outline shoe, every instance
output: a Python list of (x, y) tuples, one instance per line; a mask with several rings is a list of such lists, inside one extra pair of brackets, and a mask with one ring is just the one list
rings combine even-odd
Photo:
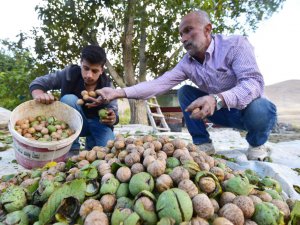
[(215, 153), (215, 149), (212, 143), (204, 143), (202, 144), (195, 144), (198, 148), (199, 151), (203, 151), (204, 152), (208, 155), (216, 154)]
[(255, 147), (249, 146), (249, 147), (247, 151), (247, 156), (248, 160), (252, 160), (265, 161), (268, 157), (269, 159), (270, 153), (270, 148), (264, 145), (259, 146)]

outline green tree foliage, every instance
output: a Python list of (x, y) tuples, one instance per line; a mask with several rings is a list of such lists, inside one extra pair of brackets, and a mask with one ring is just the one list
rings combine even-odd
[(11, 43), (7, 41), (2, 41), (3, 48), (0, 51), (0, 106), (11, 110), (21, 103), (27, 100), (31, 99), (29, 91), (29, 84), (34, 78), (37, 70), (35, 61), (27, 48), (23, 48), (22, 43), (25, 40), (22, 40), (22, 34), (20, 41), (16, 43)]
[[(214, 28), (214, 33), (230, 33), (237, 32), (243, 34), (255, 29), (258, 22), (272, 15), (282, 4), (284, 0), (255, 1), (249, 0), (145, 0), (59, 0), (44, 1), (36, 9), (43, 24), (41, 30), (43, 34), (35, 33), (36, 51), (39, 60), (45, 61), (58, 68), (70, 63), (76, 63), (79, 55), (80, 49), (87, 44), (98, 44), (104, 47), (108, 53), (109, 60), (106, 65), (110, 75), (117, 86), (122, 87), (131, 86), (139, 82), (145, 81), (147, 77), (156, 77), (172, 67), (178, 62), (178, 58), (183, 54), (179, 38), (178, 27), (181, 17), (192, 9), (200, 8), (209, 12)], [(131, 107), (131, 123), (145, 123), (146, 115), (144, 105), (141, 101), (130, 101)]]

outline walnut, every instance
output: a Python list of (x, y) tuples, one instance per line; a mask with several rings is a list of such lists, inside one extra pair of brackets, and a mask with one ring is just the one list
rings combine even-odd
[(221, 183), (224, 179), (224, 171), (220, 168), (215, 166), (211, 168), (210, 169), (209, 171), (215, 175)]
[(144, 166), (140, 163), (136, 163), (132, 165), (131, 168), (132, 175), (139, 173), (144, 171)]
[(99, 164), (98, 169), (99, 172), (101, 176), (103, 176), (108, 173), (111, 173), (111, 168), (109, 164), (105, 162), (106, 163), (103, 163)]
[(100, 200), (101, 205), (103, 206), (103, 210), (105, 213), (109, 213), (113, 212), (115, 204), (116, 204), (117, 200), (115, 195), (110, 194), (106, 194), (102, 196)]
[(226, 203), (219, 211), (219, 215), (222, 217), (224, 217), (229, 220), (235, 225), (243, 225), (244, 223), (244, 216), (242, 210), (236, 205), (232, 203)]
[(155, 186), (158, 192), (162, 193), (164, 191), (169, 189), (173, 187), (173, 183), (172, 179), (169, 175), (165, 174), (163, 174), (157, 178), (156, 181)]
[(171, 142), (175, 148), (176, 149), (182, 149), (186, 147), (186, 144), (184, 140), (180, 139), (175, 139), (171, 141)]
[(92, 211), (86, 218), (84, 222), (84, 225), (109, 225), (109, 221), (107, 215), (105, 213), (97, 211)]
[(227, 219), (223, 217), (218, 217), (213, 221), (212, 225), (234, 225), (232, 222)]
[(95, 150), (92, 150), (88, 151), (86, 155), (86, 159), (90, 162), (92, 162), (96, 160), (97, 156), (96, 151)]
[(130, 180), (131, 176), (131, 172), (130, 168), (124, 166), (122, 167), (121, 167), (117, 170), (116, 177), (120, 182), (128, 182)]
[(191, 199), (198, 194), (198, 189), (194, 183), (194, 182), (189, 179), (185, 179), (181, 181), (180, 181), (178, 185), (178, 188), (183, 190), (187, 192)]
[(194, 212), (200, 217), (205, 219), (209, 219), (213, 216), (214, 212), (214, 208), (210, 200), (206, 194), (197, 194), (192, 200)]
[(86, 218), (87, 215), (93, 211), (96, 210), (100, 212), (103, 212), (103, 208), (100, 202), (100, 201), (93, 199), (86, 199), (88, 200), (84, 201), (80, 208), (80, 209), (79, 213), (81, 217)]
[(147, 173), (148, 171), (153, 177), (157, 177), (161, 175), (165, 172), (166, 166), (166, 162), (162, 160), (156, 160), (152, 162), (148, 165), (147, 169)]
[(251, 218), (254, 213), (255, 209), (253, 202), (251, 198), (247, 196), (238, 196), (234, 198), (233, 203), (234, 204), (236, 205), (241, 209), (243, 213), (245, 218)]
[(177, 185), (181, 180), (188, 179), (190, 178), (188, 170), (181, 166), (178, 166), (174, 168), (170, 174), (171, 177), (173, 181), (174, 181)]
[(234, 199), (237, 196), (234, 193), (230, 192), (223, 192), (221, 195), (219, 202), (221, 207), (228, 203), (232, 203)]
[(199, 181), (198, 183), (201, 190), (206, 193), (210, 193), (214, 191), (216, 187), (216, 184), (213, 178), (209, 177), (202, 177)]
[(173, 144), (171, 143), (167, 143), (163, 145), (163, 149), (162, 149), (168, 156), (172, 156), (175, 149)]

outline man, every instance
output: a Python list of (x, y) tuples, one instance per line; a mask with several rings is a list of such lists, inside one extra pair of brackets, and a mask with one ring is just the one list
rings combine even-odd
[(211, 35), (212, 27), (209, 17), (206, 12), (199, 10), (191, 12), (184, 16), (180, 24), (179, 29), (180, 36), (187, 53), (175, 67), (157, 79), (148, 82), (144, 82), (131, 87), (115, 90), (108, 88), (95, 91), (102, 96), (102, 101), (125, 97), (129, 98), (146, 99), (152, 96), (161, 94), (165, 92), (183, 81), (189, 79), (199, 87), (195, 87), (186, 85), (178, 90), (178, 94), (179, 102), (183, 112), (185, 121), (194, 143), (198, 145), (200, 149), (206, 151), (209, 155), (215, 152), (204, 123), (203, 119), (207, 118), (212, 122), (222, 126), (246, 130), (247, 134), (246, 139), (249, 144), (247, 155), (249, 160), (264, 160), (268, 155), (268, 148), (264, 145), (267, 140), (271, 130), (276, 121), (276, 107), (269, 101), (263, 97), (264, 85), (263, 78), (258, 68), (252, 47), (246, 38), (242, 36)]
[[(117, 99), (107, 104), (96, 103), (94, 97), (89, 97), (87, 103), (81, 106), (77, 104), (77, 100), (82, 98), (81, 92), (85, 90), (89, 92), (105, 87), (111, 87), (112, 83), (104, 71), (104, 65), (106, 62), (106, 53), (100, 46), (91, 45), (84, 47), (81, 53), (81, 65), (71, 65), (60, 71), (36, 78), (30, 85), (30, 89), (33, 99), (45, 104), (51, 104), (54, 100), (54, 96), (47, 92), (48, 90), (61, 89), (61, 97), (60, 101), (76, 109), (81, 115), (83, 119), (83, 127), (80, 136), (86, 136), (86, 149), (91, 149), (95, 146), (106, 146), (107, 141), (114, 139), (113, 126), (118, 123), (118, 112)], [(79, 139), (77, 139), (73, 144), (71, 148), (71, 153), (74, 154), (78, 153), (80, 148)], [(100, 121), (99, 118), (98, 111), (103, 108), (108, 108), (108, 116)]]

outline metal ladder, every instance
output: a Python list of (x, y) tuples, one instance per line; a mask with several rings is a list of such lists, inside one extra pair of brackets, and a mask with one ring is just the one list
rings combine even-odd
[[(155, 96), (147, 100), (145, 100), (145, 105), (147, 110), (147, 114), (150, 121), (152, 128), (153, 126), (154, 132), (164, 131), (169, 132), (170, 132), (170, 129), (168, 125), (162, 112), (161, 111), (160, 106), (157, 101), (156, 97)], [(158, 127), (154, 119), (155, 117), (160, 119), (162, 127)], [(154, 107), (156, 109), (156, 113), (152, 113), (150, 107)]]

